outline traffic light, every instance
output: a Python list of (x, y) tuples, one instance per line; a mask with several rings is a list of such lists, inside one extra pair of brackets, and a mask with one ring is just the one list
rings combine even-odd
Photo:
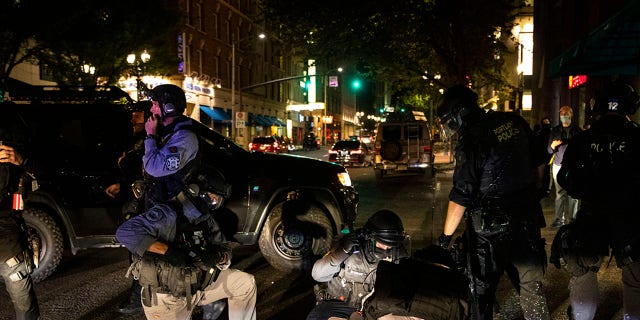
[(310, 84), (310, 81), (309, 76), (305, 76), (301, 82), (300, 81), (300, 85), (302, 90), (303, 98), (303, 100), (305, 104), (308, 104), (309, 100), (308, 95), (309, 97), (308, 92)]
[(406, 108), (405, 110), (405, 107), (401, 107), (400, 112), (405, 112)]
[(383, 108), (385, 107), (380, 107), (379, 110), (380, 114), (383, 114), (385, 109)]
[(356, 90), (358, 90), (361, 86), (361, 81), (358, 79), (354, 79), (352, 83), (352, 87)]

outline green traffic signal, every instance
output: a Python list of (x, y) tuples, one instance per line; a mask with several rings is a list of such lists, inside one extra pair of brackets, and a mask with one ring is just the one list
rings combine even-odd
[(352, 82), (352, 87), (357, 90), (358, 89), (361, 87), (361, 83), (360, 80), (357, 79)]

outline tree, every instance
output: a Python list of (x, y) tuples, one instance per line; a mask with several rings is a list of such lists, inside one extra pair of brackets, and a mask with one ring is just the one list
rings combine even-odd
[(342, 1), (334, 0), (301, 2), (293, 0), (264, 0), (266, 24), (273, 30), (277, 30), (281, 39), (295, 46), (306, 49), (308, 55), (319, 61), (342, 60), (344, 65), (353, 64), (370, 66), (370, 75), (379, 80), (387, 81), (395, 91), (411, 96), (416, 94), (432, 96), (440, 89), (455, 84), (473, 84), (474, 88), (487, 87), (501, 88), (506, 83), (501, 73), (503, 60), (495, 58), (505, 56), (509, 53), (502, 40), (510, 36), (514, 11), (521, 1), (501, 0), (388, 0), (368, 1), (364, 0)]
[[(174, 51), (167, 49), (167, 43), (176, 42), (175, 36), (180, 25), (180, 11), (169, 5), (170, 1), (159, 1), (151, 0), (129, 1), (120, 0), (104, 1), (63, 0), (59, 1), (16, 0), (4, 0), (0, 12), (0, 56), (3, 67), (0, 74), (0, 85), (5, 85), (13, 68), (21, 62), (29, 62), (46, 66), (54, 81), (60, 84), (96, 84), (99, 77), (106, 84), (115, 84), (120, 76), (129, 68), (125, 60), (128, 53), (148, 50), (153, 58), (149, 63), (150, 74), (167, 74), (177, 66), (178, 59)], [(95, 67), (95, 74), (82, 73), (82, 67), (85, 63)]]

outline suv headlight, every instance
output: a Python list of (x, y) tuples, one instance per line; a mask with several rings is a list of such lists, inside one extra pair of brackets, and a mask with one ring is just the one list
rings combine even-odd
[(347, 186), (351, 186), (352, 184), (349, 174), (346, 172), (340, 172), (342, 173), (338, 173), (338, 179), (342, 185)]

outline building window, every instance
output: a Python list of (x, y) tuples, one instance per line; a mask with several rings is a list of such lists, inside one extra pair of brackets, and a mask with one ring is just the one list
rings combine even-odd
[(40, 64), (39, 67), (40, 80), (55, 82), (53, 75), (46, 64)]
[(185, 0), (185, 4), (186, 22), (187, 25), (192, 25), (193, 20), (192, 19), (191, 5), (191, 1), (189, 0)]
[(216, 14), (211, 14), (210, 18), (212, 22), (211, 25), (212, 25), (214, 29), (213, 31), (213, 35), (215, 39), (219, 39), (220, 37), (218, 22), (218, 15)]
[(200, 74), (202, 74), (203, 66), (203, 57), (202, 50), (197, 50), (195, 60), (197, 61), (198, 65), (198, 70), (200, 70)]
[(202, 7), (200, 3), (196, 4), (195, 5), (195, 9), (197, 17), (197, 24), (198, 22), (197, 29), (200, 31), (205, 32), (205, 25), (204, 20), (205, 18), (203, 14), (202, 13)]
[(191, 54), (192, 50), (191, 45), (187, 45), (186, 47), (185, 45), (185, 74), (188, 75), (190, 74), (192, 70), (191, 63)]
[(230, 46), (232, 41), (232, 36), (231, 23), (228, 19), (225, 24), (226, 24), (226, 30), (225, 30), (227, 34), (227, 42)]
[(220, 60), (218, 56), (214, 56), (216, 57), (213, 57), (213, 71), (214, 77), (219, 78), (220, 78)]

